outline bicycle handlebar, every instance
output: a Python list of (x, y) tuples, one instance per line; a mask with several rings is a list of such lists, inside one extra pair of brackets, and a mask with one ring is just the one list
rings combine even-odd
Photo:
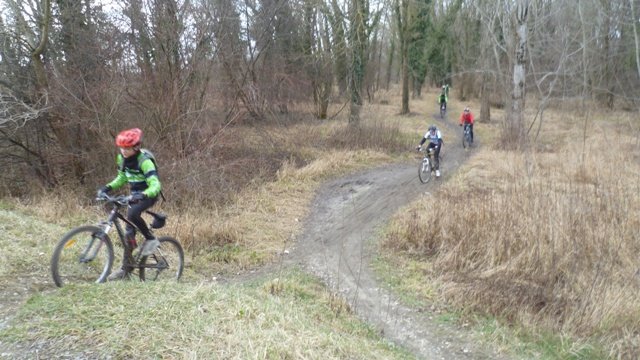
[(416, 150), (419, 152), (424, 152), (435, 153), (437, 147), (438, 146), (429, 148), (425, 146), (420, 148)]
[(102, 194), (102, 196), (95, 197), (97, 201), (104, 201), (108, 203), (115, 204), (119, 206), (128, 206), (131, 200), (131, 195), (126, 195), (110, 196), (107, 194)]

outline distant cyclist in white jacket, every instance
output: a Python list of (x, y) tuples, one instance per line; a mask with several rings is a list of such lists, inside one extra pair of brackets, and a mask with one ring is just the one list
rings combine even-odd
[(439, 158), (440, 150), (443, 144), (443, 141), (441, 133), (435, 125), (431, 125), (419, 144), (416, 149), (419, 150), (421, 149), (423, 144), (429, 139), (429, 143), (427, 147), (428, 152), (431, 148), (435, 149), (434, 169), (435, 168), (436, 177), (440, 177), (440, 169), (439, 171), (440, 160)]

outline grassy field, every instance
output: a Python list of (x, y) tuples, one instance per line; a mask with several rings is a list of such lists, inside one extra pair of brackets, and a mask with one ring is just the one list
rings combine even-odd
[(91, 285), (66, 287), (61, 290), (34, 295), (19, 311), (10, 328), (0, 331), (0, 347), (24, 343), (34, 344), (29, 351), (20, 352), (27, 358), (39, 357), (98, 358), (205, 358), (228, 359), (295, 359), (299, 358), (320, 359), (368, 359), (411, 358), (407, 354), (382, 340), (378, 334), (355, 318), (342, 303), (338, 301), (313, 279), (301, 273), (293, 271), (276, 278), (261, 279), (252, 284), (240, 286), (219, 286), (208, 282), (172, 284), (124, 282), (99, 286)]
[(517, 153), (495, 150), (495, 140), (485, 135), (499, 129), (496, 125), (476, 124), (480, 140), (485, 142), (457, 174), (426, 201), (421, 198), (403, 210), (388, 227), (383, 254), (394, 254), (380, 259), (381, 274), (388, 273), (389, 268), (398, 269), (386, 280), (415, 303), (440, 307), (460, 314), (460, 322), (475, 323), (480, 332), (488, 330), (496, 345), (514, 348), (526, 358), (576, 359), (598, 359), (606, 357), (632, 359), (640, 357), (640, 307), (636, 296), (640, 286), (638, 253), (640, 221), (640, 151), (637, 115), (623, 112), (591, 112), (580, 115), (572, 111), (547, 111), (544, 126), (528, 153)]

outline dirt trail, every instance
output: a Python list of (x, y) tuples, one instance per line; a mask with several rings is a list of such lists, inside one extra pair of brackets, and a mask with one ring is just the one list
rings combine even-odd
[[(419, 358), (432, 359), (495, 359), (501, 357), (489, 350), (480, 348), (470, 335), (450, 325), (436, 324), (430, 318), (430, 314), (403, 305), (395, 295), (384, 289), (377, 281), (370, 267), (374, 241), (380, 229), (400, 207), (431, 191), (450, 176), (468, 156), (458, 141), (451, 139), (443, 146), (444, 159), (441, 165), (443, 177), (422, 185), (417, 177), (418, 167), (417, 163), (391, 165), (363, 172), (333, 181), (325, 185), (319, 190), (302, 234), (297, 241), (295, 250), (283, 261), (283, 265), (298, 264), (321, 278), (335, 291), (345, 298), (359, 316), (379, 329), (384, 336), (396, 343), (409, 349)], [(440, 126), (454, 126), (441, 122)]]

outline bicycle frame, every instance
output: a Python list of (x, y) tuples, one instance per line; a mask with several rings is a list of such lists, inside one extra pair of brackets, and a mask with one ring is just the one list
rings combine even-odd
[(107, 220), (100, 224), (103, 228), (104, 233), (107, 234), (110, 232), (112, 226), (115, 225), (118, 235), (123, 246), (127, 247), (130, 245), (127, 244), (124, 230), (122, 226), (118, 220), (121, 220), (135, 229), (139, 231), (138, 227), (126, 218), (120, 211), (121, 204), (114, 203)]
[(426, 148), (424, 151), (424, 157), (428, 159), (431, 167), (434, 163), (435, 151), (436, 151), (435, 148), (431, 147), (433, 148)]
[[(124, 248), (129, 248), (130, 244), (126, 240), (125, 232), (119, 220), (120, 220), (134, 228), (136, 232), (140, 232), (139, 228), (125, 217), (121, 212), (121, 208), (125, 206), (118, 198), (114, 198), (108, 200), (113, 206), (106, 221), (101, 223), (104, 233), (108, 233), (114, 224), (121, 242)], [(158, 261), (158, 265), (155, 266), (147, 264), (141, 265), (140, 262), (142, 257), (140, 252), (131, 259), (124, 258), (125, 265), (130, 271), (137, 268), (158, 269), (165, 270), (168, 264), (161, 253), (160, 258)], [(148, 211), (147, 212), (153, 215), (154, 214)], [(154, 257), (157, 255), (148, 255)]]
[[(465, 123), (463, 127), (463, 146), (465, 146), (466, 147), (471, 145), (472, 138), (471, 137), (471, 123)], [(464, 144), (467, 143), (467, 145)]]
[(427, 156), (432, 162), (434, 155), (435, 157), (435, 148), (431, 148), (425, 151), (425, 156)]

